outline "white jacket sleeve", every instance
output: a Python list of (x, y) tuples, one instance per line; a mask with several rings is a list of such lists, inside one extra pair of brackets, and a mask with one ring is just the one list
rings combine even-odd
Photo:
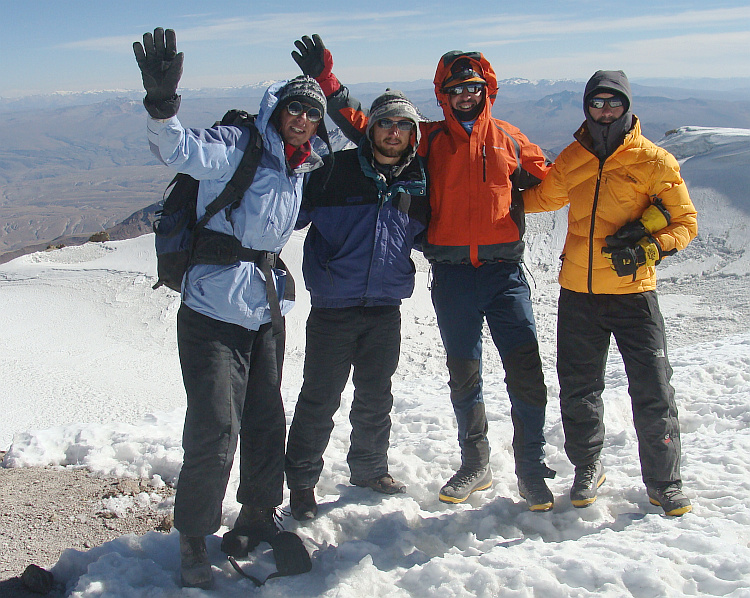
[(206, 129), (185, 129), (176, 116), (166, 120), (148, 119), (147, 134), (152, 153), (162, 162), (176, 171), (186, 173), (198, 180), (215, 179), (229, 180), (236, 168), (243, 153), (237, 144), (242, 134), (241, 128), (222, 126)]

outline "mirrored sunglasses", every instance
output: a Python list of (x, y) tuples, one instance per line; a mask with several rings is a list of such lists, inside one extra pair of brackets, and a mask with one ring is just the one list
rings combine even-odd
[(467, 93), (475, 95), (481, 93), (485, 85), (479, 84), (467, 84), (465, 85), (461, 85), (448, 88), (445, 92), (451, 95), (456, 96), (461, 95), (466, 92)]
[(311, 106), (305, 105), (298, 101), (293, 101), (286, 105), (286, 109), (291, 116), (299, 116), (305, 112), (307, 119), (308, 120), (313, 123), (317, 123), (322, 119), (323, 115), (318, 108)]
[(597, 109), (603, 109), (606, 103), (611, 108), (617, 108), (623, 106), (624, 103), (622, 99), (617, 97), (607, 98), (601, 98), (595, 97), (588, 100), (588, 106)]
[(387, 118), (377, 120), (377, 125), (383, 129), (390, 130), (394, 125), (398, 127), (399, 130), (404, 131), (410, 131), (414, 126), (413, 122), (409, 120), (397, 121), (392, 120)]

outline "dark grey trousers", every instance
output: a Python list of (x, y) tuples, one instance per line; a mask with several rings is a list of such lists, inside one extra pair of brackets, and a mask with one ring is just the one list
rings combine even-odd
[(183, 433), (184, 459), (178, 482), (175, 501), (175, 527), (183, 534), (194, 536), (208, 535), (217, 531), (221, 523), (222, 504), (231, 469), (239, 435), (240, 441), (240, 481), (237, 498), (240, 503), (269, 507), (277, 506), (282, 502), (285, 429), (285, 418), (280, 388), (283, 359), (283, 338), (277, 345), (270, 323), (262, 326), (258, 331), (252, 331), (199, 314), (182, 304), (178, 313), (177, 332), (179, 353), (187, 399), (187, 409)]
[(605, 385), (605, 371), (610, 338), (613, 334), (623, 360), (628, 380), (643, 480), (648, 485), (680, 480), (680, 438), (678, 417), (673, 388), (670, 383), (672, 369), (668, 360), (663, 320), (655, 291), (623, 295), (597, 295), (577, 293), (561, 289), (558, 307), (558, 358), (557, 367), (560, 385), (560, 404), (565, 436), (565, 450), (573, 465), (585, 465), (595, 460), (602, 450), (605, 433), (603, 418), (604, 408), (602, 395)]
[(352, 428), (347, 462), (353, 479), (366, 480), (388, 473), (387, 453), (391, 426), (390, 413), (392, 407), (391, 378), (397, 367), (400, 350), (400, 306), (381, 307), (312, 308), (307, 322), (304, 379), (289, 433), (286, 458), (287, 483), (290, 489), (307, 489), (316, 485), (324, 465), (323, 456), (334, 426), (333, 417), (340, 405), (341, 395), (353, 366), (352, 379), (355, 389), (349, 417)]

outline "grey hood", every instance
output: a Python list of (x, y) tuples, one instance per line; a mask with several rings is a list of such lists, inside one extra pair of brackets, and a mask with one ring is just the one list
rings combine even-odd
[[(632, 99), (632, 93), (628, 79), (623, 71), (606, 71), (600, 70), (595, 73), (586, 84), (583, 100), (583, 108), (586, 120), (586, 126), (593, 142), (593, 151), (600, 159), (604, 159), (613, 153), (622, 142), (625, 136), (633, 126), (633, 115), (631, 111)], [(620, 118), (609, 124), (601, 124), (594, 121), (589, 112), (587, 103), (589, 98), (601, 92), (607, 92), (624, 96), (627, 102), (625, 111)]]

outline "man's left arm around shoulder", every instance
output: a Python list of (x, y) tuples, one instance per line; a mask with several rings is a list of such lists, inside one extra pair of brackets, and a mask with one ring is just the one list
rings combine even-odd
[(520, 175), (516, 183), (521, 189), (528, 189), (537, 185), (545, 178), (551, 167), (552, 161), (547, 158), (541, 147), (536, 144), (531, 142), (523, 133), (518, 132), (514, 137), (519, 147), (520, 165)]

